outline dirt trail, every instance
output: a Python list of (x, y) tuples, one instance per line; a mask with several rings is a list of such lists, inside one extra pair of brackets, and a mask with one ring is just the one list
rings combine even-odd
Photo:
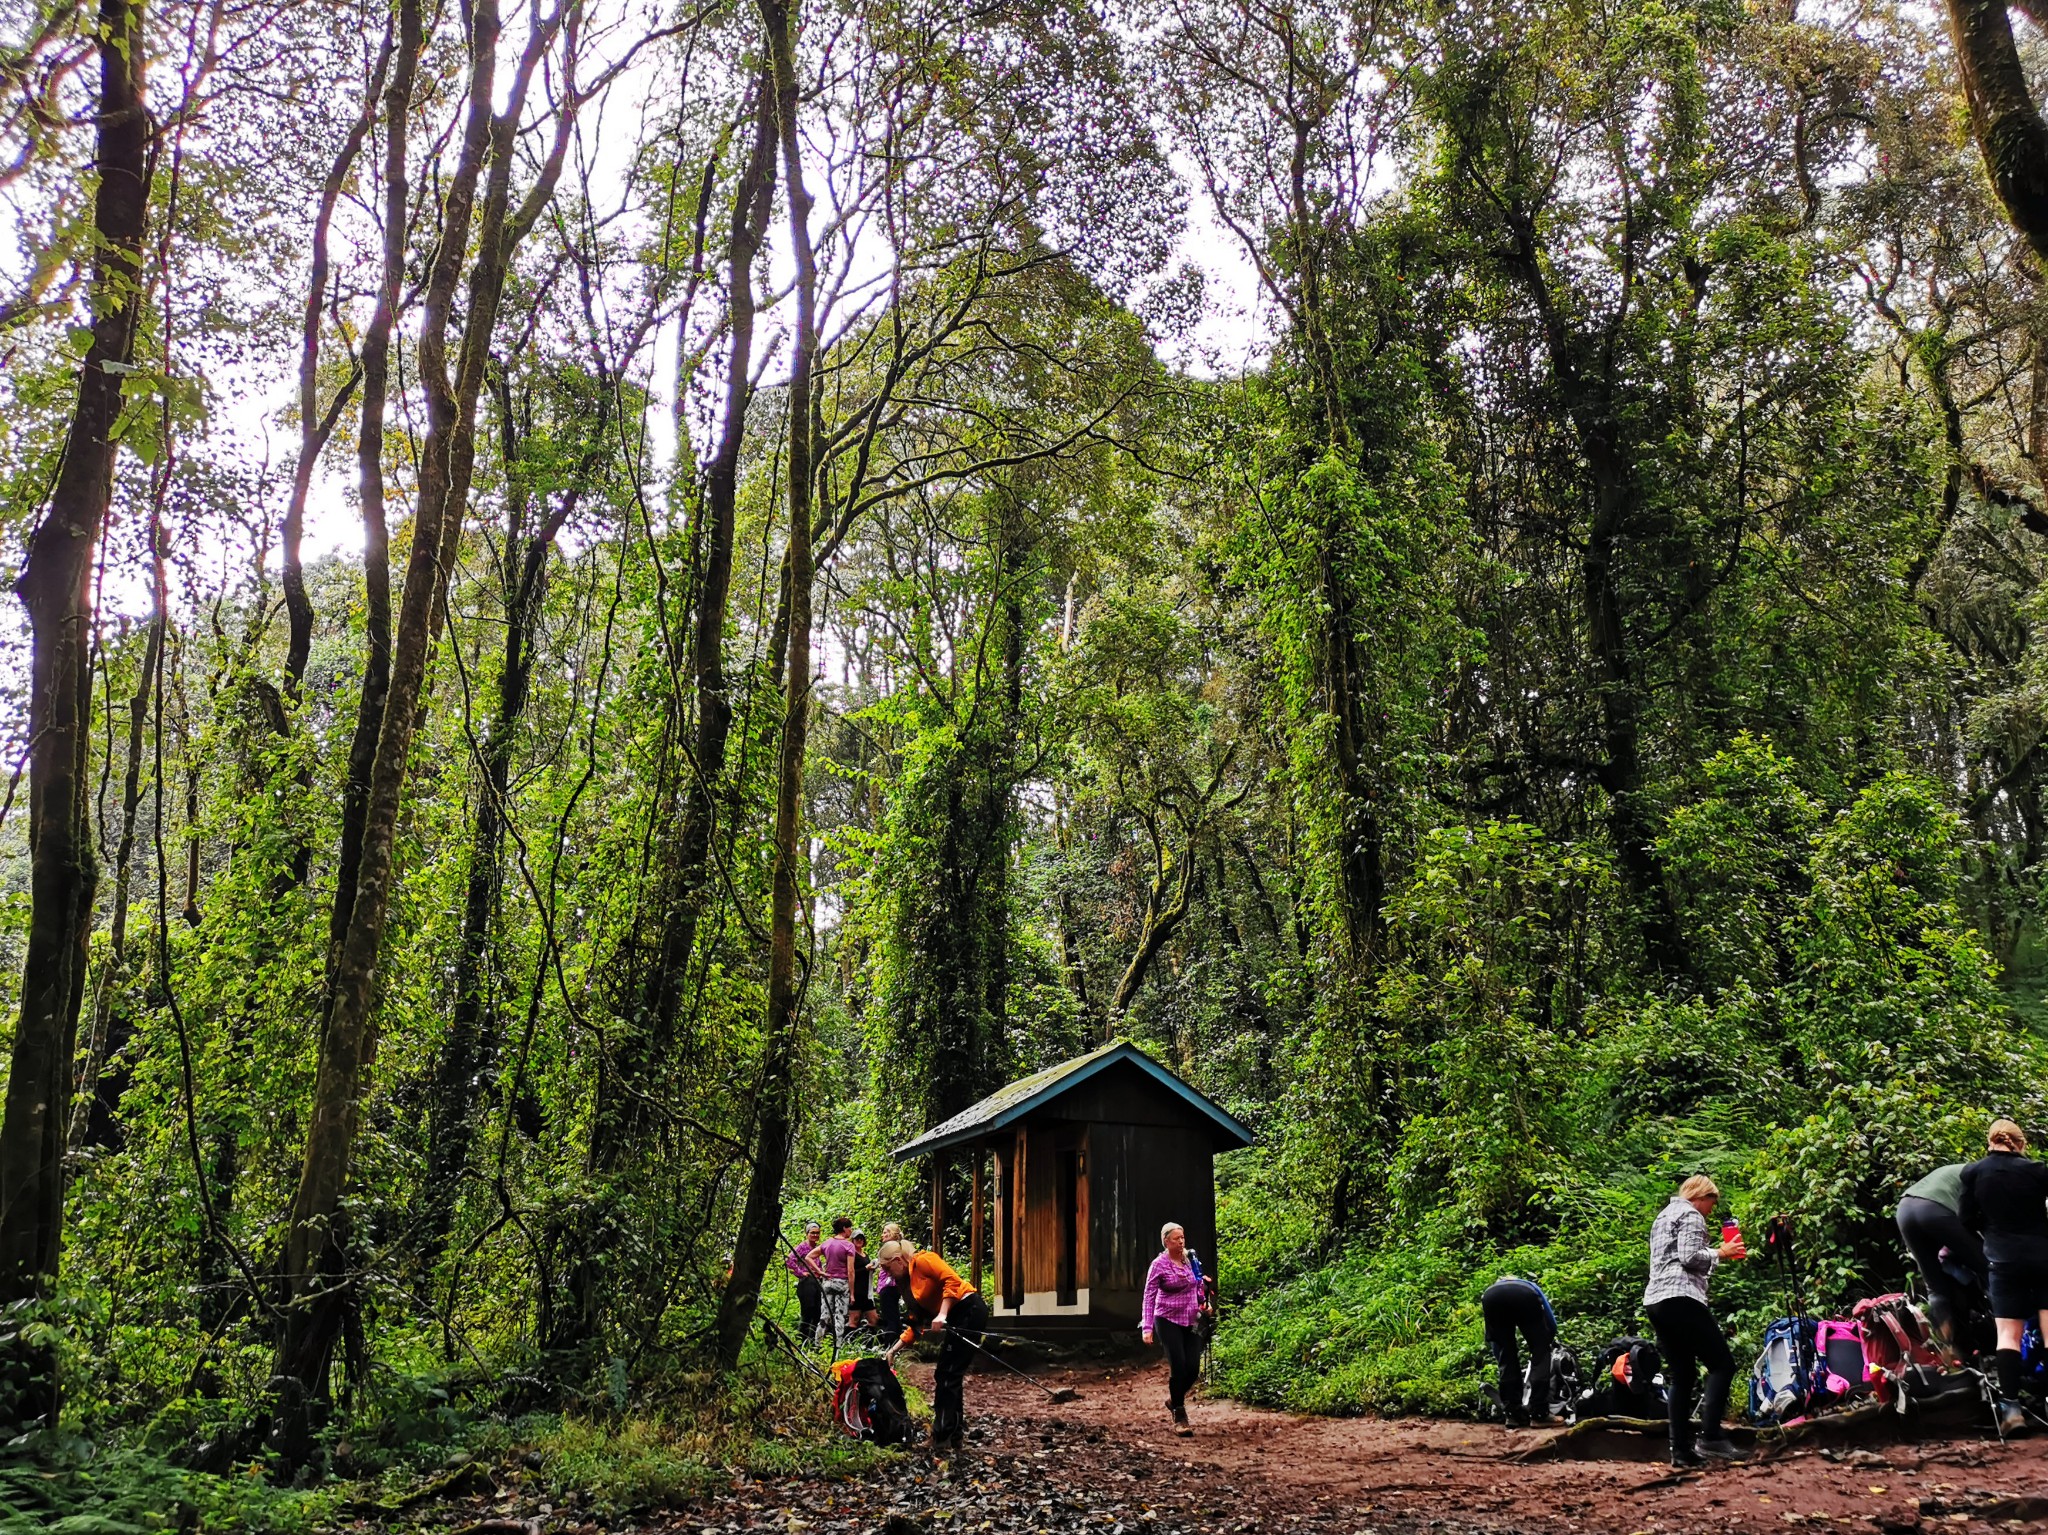
[[(355, 1530), (437, 1529), (467, 1535), (988, 1535), (1599, 1535), (1851, 1529), (1871, 1535), (1928, 1535), (2048, 1526), (2048, 1433), (2003, 1446), (1975, 1426), (1921, 1442), (1823, 1450), (1799, 1445), (1747, 1463), (1673, 1477), (1664, 1466), (1660, 1442), (1630, 1433), (1607, 1438), (1608, 1459), (1518, 1458), (1554, 1441), (1550, 1434), (1447, 1420), (1310, 1419), (1199, 1398), (1192, 1406), (1193, 1437), (1175, 1436), (1165, 1414), (1163, 1367), (1128, 1363), (1045, 1369), (1038, 1379), (1077, 1390), (1078, 1399), (1057, 1405), (1025, 1383), (985, 1366), (967, 1378), (969, 1442), (960, 1454), (903, 1453), (855, 1478), (786, 1475), (756, 1479), (742, 1472), (697, 1501), (660, 1512), (598, 1510), (577, 1494), (560, 1507), (520, 1487), (520, 1472), (508, 1469), (507, 1491), (485, 1484), (398, 1524), (361, 1520)], [(931, 1366), (905, 1360), (901, 1374), (930, 1397)]]
[[(1939, 1441), (1830, 1452), (1800, 1447), (1754, 1462), (1674, 1478), (1661, 1460), (1514, 1460), (1544, 1436), (1454, 1421), (1301, 1418), (1207, 1399), (1194, 1402), (1192, 1439), (1175, 1436), (1165, 1414), (1162, 1367), (1127, 1364), (1046, 1370), (1037, 1378), (1076, 1389), (1078, 1400), (1056, 1405), (1020, 1381), (978, 1370), (967, 1381), (968, 1415), (980, 1434), (956, 1460), (920, 1459), (907, 1471), (820, 1495), (834, 1507), (822, 1521), (853, 1532), (1102, 1530), (1207, 1532), (1476, 1530), (1529, 1532), (1778, 1531), (1824, 1524), (1887, 1532), (2015, 1528), (2048, 1514), (2048, 1435), (2001, 1446), (1985, 1431)], [(904, 1375), (928, 1391), (929, 1368), (909, 1363)]]

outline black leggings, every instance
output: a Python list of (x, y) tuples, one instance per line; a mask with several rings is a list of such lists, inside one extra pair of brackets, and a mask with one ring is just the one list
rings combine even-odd
[[(1958, 1214), (1933, 1200), (1908, 1195), (1900, 1203), (1895, 1217), (1902, 1237), (1928, 1288), (1930, 1319), (1945, 1333), (1950, 1331), (1984, 1292), (1989, 1270), (1981, 1238), (1965, 1226)], [(1952, 1264), (1975, 1277), (1967, 1285), (1948, 1269)], [(1947, 1266), (1940, 1256), (1945, 1247), (1950, 1254)]]
[(1694, 1298), (1683, 1296), (1659, 1301), (1646, 1307), (1663, 1354), (1668, 1387), (1671, 1434), (1674, 1446), (1692, 1443), (1691, 1413), (1697, 1365), (1706, 1365), (1706, 1385), (1700, 1399), (1702, 1428), (1710, 1439), (1723, 1436), (1723, 1422), (1734, 1375), (1734, 1361), (1726, 1338), (1706, 1304)]
[(816, 1277), (808, 1274), (797, 1279), (796, 1290), (800, 1311), (798, 1336), (806, 1344), (812, 1343), (820, 1321), (822, 1310), (822, 1284)]
[[(1527, 1283), (1509, 1280), (1492, 1284), (1480, 1297), (1485, 1337), (1499, 1370), (1501, 1399), (1511, 1420), (1531, 1411), (1542, 1417), (1549, 1415), (1551, 1366), (1557, 1331), (1541, 1295)], [(1517, 1335), (1528, 1344), (1530, 1356), (1525, 1409), (1525, 1382)]]
[(1177, 1413), (1183, 1409), (1186, 1394), (1199, 1375), (1202, 1344), (1195, 1329), (1159, 1317), (1154, 1323), (1154, 1336), (1164, 1352), (1169, 1366), (1169, 1409)]
[(989, 1319), (986, 1306), (979, 1294), (970, 1294), (952, 1303), (945, 1328), (936, 1334), (941, 1341), (935, 1372), (933, 1436), (936, 1441), (960, 1437), (964, 1424), (964, 1379)]

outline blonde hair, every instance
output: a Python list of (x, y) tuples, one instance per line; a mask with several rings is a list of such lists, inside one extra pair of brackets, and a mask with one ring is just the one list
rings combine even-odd
[(2019, 1124), (2009, 1119), (2001, 1118), (1992, 1122), (1987, 1133), (1987, 1144), (1992, 1150), (2016, 1153), (2025, 1153), (2028, 1144), (2026, 1134)]
[(883, 1224), (880, 1233), (881, 1238), (884, 1243), (899, 1241), (903, 1239), (903, 1230), (899, 1223), (892, 1221)]
[(1678, 1196), (1687, 1201), (1708, 1196), (1712, 1196), (1718, 1199), (1720, 1192), (1713, 1179), (1703, 1174), (1696, 1174), (1686, 1179), (1681, 1185), (1678, 1191)]
[(1163, 1248), (1169, 1236), (1173, 1231), (1180, 1230), (1184, 1232), (1184, 1227), (1178, 1222), (1169, 1221), (1162, 1225), (1160, 1232), (1160, 1240)]
[(911, 1259), (915, 1253), (915, 1245), (907, 1241), (892, 1239), (883, 1243), (877, 1254), (878, 1260), (884, 1264), (900, 1259)]

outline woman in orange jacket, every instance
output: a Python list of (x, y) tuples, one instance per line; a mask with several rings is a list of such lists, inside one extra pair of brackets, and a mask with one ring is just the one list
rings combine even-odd
[(891, 1359), (923, 1330), (939, 1334), (942, 1343), (935, 1373), (933, 1447), (961, 1447), (964, 1431), (964, 1378), (974, 1348), (988, 1324), (989, 1314), (983, 1298), (935, 1252), (916, 1250), (909, 1241), (890, 1241), (880, 1248), (879, 1260), (903, 1294), (909, 1322), (884, 1357)]

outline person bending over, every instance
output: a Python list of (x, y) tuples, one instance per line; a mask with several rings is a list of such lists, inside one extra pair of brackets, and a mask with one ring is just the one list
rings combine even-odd
[(900, 1337), (884, 1354), (890, 1360), (922, 1330), (939, 1334), (941, 1345), (935, 1371), (934, 1415), (931, 1439), (933, 1448), (961, 1447), (964, 1436), (964, 1377), (990, 1316), (983, 1298), (934, 1251), (917, 1251), (909, 1241), (885, 1242), (879, 1254), (881, 1264), (901, 1288), (909, 1319)]
[[(1706, 1458), (1739, 1459), (1743, 1453), (1728, 1437), (1723, 1422), (1736, 1366), (1727, 1340), (1708, 1307), (1708, 1283), (1720, 1262), (1741, 1260), (1747, 1254), (1739, 1237), (1715, 1243), (1707, 1223), (1720, 1197), (1713, 1179), (1697, 1174), (1687, 1179), (1655, 1220), (1650, 1237), (1650, 1276), (1643, 1300), (1664, 1357), (1669, 1393), (1670, 1464), (1677, 1468), (1701, 1466)], [(1707, 1372), (1701, 1407), (1701, 1431), (1696, 1440), (1691, 1415), (1697, 1366), (1703, 1363)]]
[(1953, 1351), (1961, 1344), (1957, 1329), (1975, 1301), (1984, 1295), (1987, 1266), (1983, 1241), (1961, 1218), (1962, 1176), (1966, 1164), (1954, 1163), (1936, 1169), (1905, 1190), (1894, 1216), (1903, 1239), (1928, 1289), (1928, 1317), (1940, 1341)]
[(1165, 1353), (1169, 1368), (1168, 1410), (1177, 1432), (1185, 1437), (1193, 1432), (1185, 1408), (1185, 1395), (1199, 1374), (1201, 1350), (1199, 1329), (1202, 1313), (1207, 1309), (1202, 1278), (1187, 1251), (1184, 1229), (1177, 1223), (1168, 1222), (1161, 1228), (1162, 1251), (1153, 1259), (1145, 1282), (1141, 1312), (1141, 1333), (1146, 1345), (1158, 1344)]
[(1963, 1168), (1959, 1178), (1959, 1213), (1964, 1226), (1981, 1235), (1988, 1264), (1988, 1291), (1996, 1328), (1996, 1415), (2001, 1434), (2024, 1431), (2028, 1421), (2018, 1402), (2025, 1324), (2036, 1317), (2048, 1333), (2048, 1167), (2027, 1156), (2027, 1139), (2019, 1124), (2002, 1118), (1988, 1127), (1988, 1154)]
[[(1510, 1429), (1550, 1420), (1551, 1365), (1557, 1337), (1556, 1317), (1547, 1296), (1535, 1281), (1508, 1274), (1488, 1287), (1480, 1298), (1486, 1343), (1499, 1370), (1499, 1390)], [(1525, 1384), (1517, 1334), (1530, 1353), (1525, 1407)]]

